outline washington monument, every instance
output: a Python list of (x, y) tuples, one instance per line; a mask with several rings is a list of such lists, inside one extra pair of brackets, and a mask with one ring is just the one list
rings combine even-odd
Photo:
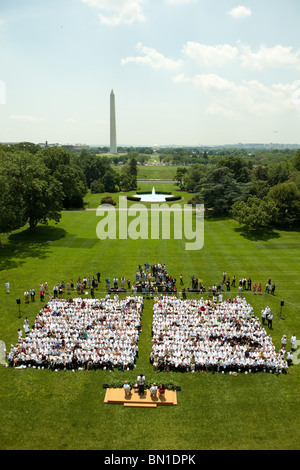
[(117, 154), (116, 129), (116, 125), (115, 104), (115, 96), (113, 91), (112, 89), (110, 96), (110, 150), (111, 154)]

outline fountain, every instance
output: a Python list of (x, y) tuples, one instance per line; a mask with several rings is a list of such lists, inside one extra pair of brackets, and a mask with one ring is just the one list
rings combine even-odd
[(159, 194), (155, 192), (155, 188), (153, 186), (152, 192), (149, 194), (143, 193), (145, 194), (137, 194), (136, 197), (138, 197), (141, 203), (142, 202), (166, 202), (168, 199), (168, 197), (172, 197), (172, 195), (170, 194)]

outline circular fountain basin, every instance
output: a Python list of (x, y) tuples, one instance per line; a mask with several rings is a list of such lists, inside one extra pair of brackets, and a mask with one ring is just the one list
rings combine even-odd
[(170, 194), (158, 194), (155, 192), (155, 188), (153, 186), (152, 193), (146, 194), (138, 194), (133, 197), (135, 197), (139, 198), (139, 202), (166, 202), (167, 200), (167, 198), (173, 196)]

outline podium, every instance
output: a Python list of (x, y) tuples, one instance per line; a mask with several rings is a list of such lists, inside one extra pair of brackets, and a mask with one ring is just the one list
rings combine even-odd
[(125, 392), (123, 388), (107, 388), (104, 401), (105, 404), (118, 404), (127, 407), (157, 408), (159, 406), (177, 406), (177, 392), (168, 390), (165, 391), (164, 395), (160, 396), (152, 397), (149, 390), (145, 390), (145, 392), (143, 395), (139, 395), (137, 391), (132, 390), (130, 395), (125, 396)]

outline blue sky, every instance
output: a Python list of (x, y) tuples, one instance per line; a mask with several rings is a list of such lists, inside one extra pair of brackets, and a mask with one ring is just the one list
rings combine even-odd
[(100, 145), (109, 145), (109, 99), (111, 88), (115, 91), (118, 145), (215, 145), (257, 142), (300, 143), (300, 38), (299, 34), (300, 0), (68, 0), (0, 0), (0, 141), (22, 141)]

